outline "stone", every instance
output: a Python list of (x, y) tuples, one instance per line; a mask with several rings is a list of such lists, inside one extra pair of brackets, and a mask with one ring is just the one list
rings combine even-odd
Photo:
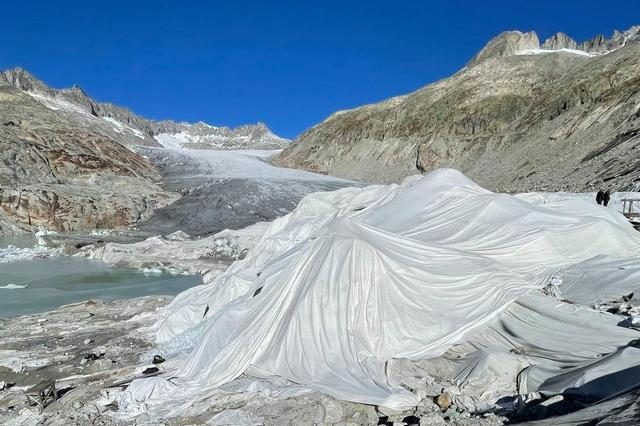
[(410, 426), (413, 425), (419, 425), (420, 423), (420, 418), (414, 415), (410, 415), (403, 418), (402, 421), (405, 424)]
[(452, 401), (450, 396), (447, 392), (443, 392), (435, 398), (435, 402), (442, 411), (444, 411), (448, 409), (452, 406)]

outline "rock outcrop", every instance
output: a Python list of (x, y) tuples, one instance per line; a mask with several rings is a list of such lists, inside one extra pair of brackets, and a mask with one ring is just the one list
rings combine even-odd
[(129, 149), (101, 127), (92, 127), (92, 122), (100, 119), (71, 120), (69, 114), (46, 106), (28, 92), (18, 88), (37, 83), (25, 81), (23, 73), (17, 73), (0, 81), (0, 188), (0, 234), (34, 230), (40, 227), (61, 231), (71, 231), (129, 226), (150, 215), (154, 208), (164, 206), (180, 197), (176, 194), (164, 191), (153, 182), (160, 178), (157, 170), (145, 159)]
[(507, 31), (494, 38), (473, 58), (469, 65), (472, 66), (483, 61), (491, 58), (495, 58), (512, 56), (522, 51), (539, 48), (540, 44), (537, 34), (534, 32), (523, 33), (518, 31)]
[(577, 45), (576, 41), (564, 33), (560, 32), (549, 38), (542, 44), (541, 48), (549, 50), (572, 49), (577, 49)]
[(281, 165), (306, 169), (369, 182), (396, 182), (405, 176), (445, 166), (457, 168), (481, 184), (493, 190), (512, 191), (555, 190), (584, 190), (603, 187), (619, 190), (627, 188), (640, 178), (640, 27), (634, 27), (609, 39), (598, 38), (575, 46), (568, 36), (557, 34), (540, 46), (534, 33), (507, 32), (495, 38), (458, 73), (410, 94), (335, 114), (302, 134), (276, 161)]

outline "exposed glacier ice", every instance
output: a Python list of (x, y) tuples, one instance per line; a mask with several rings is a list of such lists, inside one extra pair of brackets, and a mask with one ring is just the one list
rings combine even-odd
[(193, 235), (206, 235), (226, 228), (237, 229), (256, 222), (272, 220), (293, 210), (302, 197), (312, 192), (331, 190), (357, 184), (344, 180), (298, 170), (275, 167), (267, 161), (267, 157), (278, 152), (255, 150), (229, 151), (165, 148), (140, 148), (141, 152), (150, 158), (151, 162), (161, 169), (164, 180), (163, 185), (166, 189), (178, 191), (183, 195), (181, 199), (166, 207), (155, 211), (154, 215), (139, 228), (155, 234), (168, 233), (180, 229)]

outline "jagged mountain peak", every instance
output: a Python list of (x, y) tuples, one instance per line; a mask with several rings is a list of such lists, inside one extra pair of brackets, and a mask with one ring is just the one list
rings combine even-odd
[(544, 42), (541, 46), (542, 49), (554, 50), (567, 49), (577, 49), (577, 42), (566, 34), (562, 32), (558, 32), (544, 41)]
[(31, 95), (50, 109), (65, 115), (65, 119), (82, 121), (86, 126), (103, 130), (110, 136), (126, 145), (153, 145), (158, 144), (158, 136), (162, 135), (186, 137), (185, 143), (193, 147), (230, 149), (231, 148), (248, 148), (279, 149), (291, 142), (274, 134), (263, 122), (243, 125), (233, 128), (213, 126), (201, 121), (193, 123), (180, 123), (169, 120), (158, 121), (146, 119), (137, 115), (130, 110), (107, 102), (99, 102), (90, 97), (78, 84), (62, 89), (53, 89), (24, 69), (17, 67), (0, 73), (0, 83), (8, 84)]
[(626, 43), (640, 40), (640, 26), (634, 26), (627, 30), (622, 32), (615, 30), (611, 38), (607, 38), (603, 35), (597, 35), (591, 39), (579, 43), (563, 32), (559, 32), (548, 38), (541, 44), (535, 32), (506, 31), (491, 39), (487, 44), (470, 62), (467, 66), (473, 66), (490, 59), (518, 55), (533, 55), (557, 52), (570, 53), (585, 56), (596, 56), (609, 53), (623, 47)]
[(564, 34), (555, 34), (541, 48), (537, 35), (531, 32), (509, 31), (494, 38), (479, 52), (470, 64), (450, 77), (435, 82), (405, 96), (336, 113), (303, 133), (275, 160), (277, 164), (322, 172), (350, 179), (379, 183), (397, 182), (406, 176), (440, 167), (456, 167), (495, 189), (512, 192), (538, 190), (587, 190), (602, 185), (621, 187), (639, 179), (635, 144), (640, 143), (640, 95), (639, 91), (640, 47), (637, 28), (615, 34), (612, 42), (598, 37), (592, 44), (603, 49), (601, 53), (573, 50), (572, 38)]
[(475, 65), (488, 59), (515, 55), (517, 52), (530, 49), (536, 49), (540, 47), (538, 36), (534, 31), (526, 32), (512, 30), (503, 32), (489, 41), (471, 61), (469, 65)]
[(21, 90), (30, 91), (34, 90), (42, 92), (48, 92), (51, 90), (46, 84), (24, 69), (20, 67), (16, 67), (11, 69), (6, 70), (1, 73), (5, 82)]
[(158, 132), (154, 137), (162, 145), (168, 147), (222, 149), (240, 148), (261, 149), (280, 149), (289, 145), (290, 141), (274, 134), (263, 122), (241, 125), (235, 128), (212, 126), (201, 121), (192, 124), (188, 123), (177, 123), (169, 121), (163, 121), (158, 128)]
[(85, 96), (85, 97), (89, 97), (85, 91), (77, 84), (75, 84), (70, 88), (60, 90), (64, 92), (74, 93)]
[(578, 49), (582, 50), (588, 53), (596, 53), (601, 54), (610, 52), (624, 46), (627, 42), (640, 40), (640, 26), (633, 26), (625, 31), (622, 32), (615, 30), (611, 38), (607, 39), (604, 35), (597, 35), (591, 39), (583, 42), (578, 45)]

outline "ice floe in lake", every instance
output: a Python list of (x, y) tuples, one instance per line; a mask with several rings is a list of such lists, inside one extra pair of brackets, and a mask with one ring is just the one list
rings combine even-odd
[(0, 263), (4, 263), (44, 258), (60, 255), (60, 250), (56, 249), (37, 245), (33, 247), (17, 247), (13, 245), (8, 245), (5, 247), (0, 247)]
[(1, 286), (0, 285), (0, 289), (7, 289), (11, 290), (16, 289), (20, 289), (27, 288), (27, 285), (22, 285), (10, 283), (9, 284)]

